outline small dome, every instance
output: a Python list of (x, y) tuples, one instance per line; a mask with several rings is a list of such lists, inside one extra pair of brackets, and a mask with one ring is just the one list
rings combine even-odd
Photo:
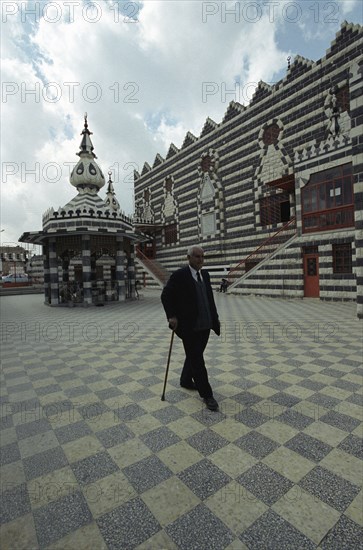
[(105, 179), (103, 174), (101, 170), (93, 158), (83, 156), (79, 161), (72, 171), (70, 178), (70, 182), (73, 186), (77, 188), (82, 187), (96, 187), (98, 190), (105, 185)]

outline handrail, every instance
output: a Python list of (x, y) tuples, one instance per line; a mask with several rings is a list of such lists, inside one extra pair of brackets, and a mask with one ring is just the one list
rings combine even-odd
[(144, 259), (149, 260), (149, 259), (140, 249), (136, 248), (136, 255), (141, 259), (146, 260)]
[(136, 253), (137, 256), (144, 264), (155, 276), (160, 282), (164, 284), (168, 278), (169, 275), (166, 269), (162, 267), (159, 263), (154, 260), (149, 258), (141, 251), (137, 248)]
[[(262, 249), (275, 241), (278, 236), (283, 232), (290, 228), (290, 226), (296, 222), (296, 218), (293, 217), (285, 224), (273, 235), (269, 237), (264, 241), (262, 242), (260, 246), (251, 253), (245, 258), (238, 263), (235, 267), (231, 269), (228, 275), (228, 283), (231, 284), (234, 282), (236, 275), (233, 274), (241, 268), (241, 267), (246, 265), (246, 262), (251, 259), (259, 253)], [(263, 258), (262, 258), (256, 263), (260, 263)]]

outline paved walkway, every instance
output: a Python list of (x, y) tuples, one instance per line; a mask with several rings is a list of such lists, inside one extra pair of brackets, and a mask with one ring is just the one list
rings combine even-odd
[(360, 548), (362, 537), (362, 323), (357, 320), (355, 304), (272, 299), (215, 294), (222, 324), (221, 338), (211, 335), (206, 356), (212, 386), (221, 408), (217, 414), (205, 409), (197, 393), (179, 388), (179, 372), (184, 357), (181, 342), (175, 338), (165, 403), (161, 396), (170, 337), (157, 291), (148, 291), (139, 302), (89, 308), (46, 308), (41, 295), (2, 297), (0, 302), (2, 323), (1, 420), (1, 485), (3, 501), (1, 516), (1, 549), (8, 550), (57, 549), (61, 550), (142, 549), (156, 550), (355, 549)]

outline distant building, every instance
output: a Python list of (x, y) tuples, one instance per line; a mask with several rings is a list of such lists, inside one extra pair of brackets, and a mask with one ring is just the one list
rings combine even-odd
[[(211, 266), (215, 284), (228, 271), (229, 290), (243, 294), (300, 298), (316, 297), (325, 300), (356, 300), (358, 317), (363, 317), (363, 70), (362, 26), (344, 22), (324, 57), (316, 62), (296, 55), (283, 79), (271, 86), (261, 81), (248, 107), (233, 101), (229, 104), (222, 121), (218, 124), (208, 117), (198, 138), (188, 131), (180, 150), (172, 143), (164, 160), (158, 153), (151, 167), (146, 161), (140, 174), (135, 171), (134, 180), (136, 211), (134, 221), (137, 227), (148, 233), (150, 242), (140, 245), (140, 252), (170, 272), (185, 263), (186, 250), (189, 245), (199, 242), (206, 252), (206, 267)], [(137, 278), (143, 278), (139, 267)]]
[(0, 263), (1, 261), (0, 269), (2, 275), (6, 275), (16, 273), (25, 273), (27, 260), (29, 256), (28, 251), (24, 247), (18, 246), (10, 246), (4, 245), (0, 247)]

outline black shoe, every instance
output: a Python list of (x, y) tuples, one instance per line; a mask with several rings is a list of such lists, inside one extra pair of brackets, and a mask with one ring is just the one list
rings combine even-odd
[(187, 384), (184, 384), (180, 383), (180, 386), (186, 389), (193, 390), (197, 390), (196, 386), (194, 382), (194, 381), (191, 382)]
[(218, 402), (213, 398), (215, 397), (207, 397), (209, 398), (204, 398), (204, 402), (205, 402), (208, 409), (214, 411), (218, 410), (219, 404), (218, 406)]

